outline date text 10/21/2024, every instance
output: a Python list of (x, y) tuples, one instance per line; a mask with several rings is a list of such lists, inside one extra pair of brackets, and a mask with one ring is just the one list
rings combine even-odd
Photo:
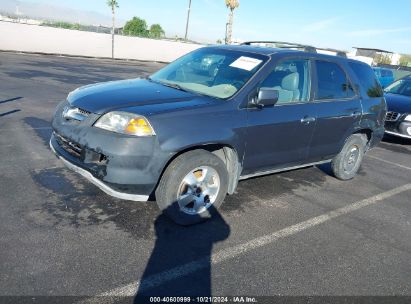
[(233, 297), (149, 297), (150, 303), (258, 303), (257, 299), (254, 297), (235, 296)]

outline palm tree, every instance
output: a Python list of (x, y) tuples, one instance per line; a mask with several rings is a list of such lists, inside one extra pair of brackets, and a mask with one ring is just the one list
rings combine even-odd
[(229, 17), (226, 30), (226, 42), (227, 44), (231, 44), (232, 35), (233, 19), (234, 14), (234, 10), (239, 7), (239, 1), (237, 0), (225, 0), (226, 7), (230, 9)]
[(114, 60), (114, 43), (115, 25), (115, 8), (118, 8), (119, 6), (118, 1), (116, 0), (107, 0), (107, 4), (110, 8), (111, 6), (112, 14), (112, 57)]

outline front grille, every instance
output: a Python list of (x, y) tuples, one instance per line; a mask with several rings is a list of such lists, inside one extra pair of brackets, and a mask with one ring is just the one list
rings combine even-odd
[(387, 112), (386, 115), (385, 120), (388, 121), (397, 121), (399, 118), (401, 114), (397, 112)]
[(82, 148), (79, 144), (72, 142), (65, 138), (55, 133), (54, 134), (56, 139), (59, 145), (67, 152), (71, 155), (75, 157), (80, 159), (81, 158)]

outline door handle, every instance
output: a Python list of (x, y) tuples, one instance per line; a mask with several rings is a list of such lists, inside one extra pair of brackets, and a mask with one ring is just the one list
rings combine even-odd
[(316, 118), (314, 117), (305, 116), (305, 117), (301, 119), (301, 123), (305, 124), (309, 124), (316, 121)]

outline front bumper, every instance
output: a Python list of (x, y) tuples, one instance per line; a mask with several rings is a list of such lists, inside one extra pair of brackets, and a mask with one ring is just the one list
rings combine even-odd
[(400, 120), (398, 121), (393, 122), (389, 121), (386, 121), (385, 126), (385, 133), (390, 135), (411, 139), (411, 122)]
[(118, 191), (112, 188), (107, 184), (95, 177), (88, 171), (78, 166), (66, 159), (60, 154), (56, 150), (53, 145), (53, 137), (52, 137), (49, 144), (51, 149), (54, 153), (65, 165), (67, 167), (75, 172), (79, 173), (81, 175), (98, 187), (107, 194), (120, 199), (135, 201), (146, 201), (149, 199), (149, 195), (144, 195), (127, 193)]
[(155, 136), (149, 137), (139, 137), (123, 135), (93, 127), (94, 122), (98, 119), (99, 115), (91, 113), (82, 121), (64, 119), (62, 113), (66, 102), (62, 102), (57, 109), (52, 123), (53, 133), (50, 141), (50, 145), (55, 154), (71, 169), (79, 173), (107, 193), (118, 198), (136, 201), (146, 201), (154, 191), (165, 166), (174, 153), (162, 151), (162, 150)]

